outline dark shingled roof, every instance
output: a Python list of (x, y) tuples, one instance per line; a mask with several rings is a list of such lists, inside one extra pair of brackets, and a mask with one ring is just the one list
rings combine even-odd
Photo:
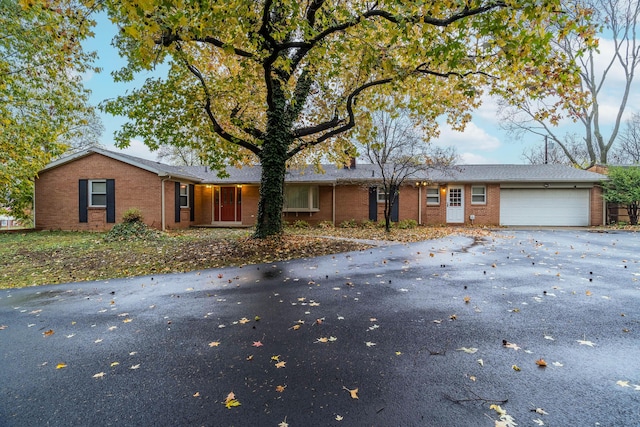
[[(542, 165), (460, 165), (451, 167), (448, 171), (434, 170), (409, 178), (418, 181), (429, 181), (439, 183), (466, 183), (481, 182), (485, 183), (532, 182), (585, 182), (592, 183), (607, 180), (607, 176), (565, 165), (552, 164)], [(97, 153), (158, 174), (163, 177), (171, 177), (204, 184), (260, 184), (262, 166), (226, 167), (227, 178), (218, 178), (218, 172), (205, 166), (175, 166), (97, 148), (91, 148), (51, 162), (44, 170), (53, 168), (93, 153)], [(316, 171), (314, 167), (309, 166), (303, 169), (291, 169), (287, 173), (284, 181), (292, 183), (343, 184), (362, 182), (378, 182), (382, 178), (378, 166), (370, 164), (358, 164), (355, 168), (349, 169), (332, 165), (323, 165), (323, 173)]]

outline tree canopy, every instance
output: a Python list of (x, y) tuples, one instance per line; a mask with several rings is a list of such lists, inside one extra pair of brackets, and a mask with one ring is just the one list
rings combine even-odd
[(8, 209), (15, 218), (28, 218), (33, 192), (33, 178), (50, 160), (67, 150), (70, 141), (86, 133), (88, 125), (98, 126), (96, 118), (88, 104), (87, 93), (81, 83), (81, 73), (89, 70), (93, 59), (93, 54), (84, 52), (80, 43), (89, 34), (93, 23), (88, 17), (90, 11), (84, 6), (71, 0), (55, 0), (39, 3), (28, 0), (20, 4), (15, 0), (0, 0), (0, 128), (0, 208)]
[(610, 167), (608, 171), (608, 180), (603, 182), (604, 192), (603, 197), (608, 202), (619, 203), (625, 205), (632, 225), (638, 225), (638, 213), (640, 202), (640, 167), (636, 166), (631, 166), (627, 167)]
[[(640, 2), (636, 0), (574, 0), (576, 4), (588, 9), (592, 12), (590, 19), (598, 29), (598, 40), (610, 39), (611, 48), (592, 49), (585, 52), (584, 38), (578, 33), (566, 38), (554, 41), (554, 50), (573, 59), (578, 65), (580, 72), (579, 84), (564, 93), (550, 91), (537, 98), (523, 98), (517, 102), (515, 107), (507, 107), (502, 114), (507, 129), (517, 136), (528, 133), (546, 137), (558, 147), (561, 155), (557, 160), (586, 168), (597, 164), (607, 164), (616, 150), (614, 143), (618, 140), (624, 115), (629, 103), (632, 85), (640, 65), (640, 44), (638, 38), (638, 26), (640, 22)], [(557, 114), (547, 114), (548, 107), (556, 103), (569, 93), (585, 93), (587, 102), (577, 103), (564, 103), (562, 110), (578, 122), (578, 131), (562, 132), (566, 127), (556, 128), (562, 116)], [(533, 149), (531, 155), (525, 154), (529, 159), (540, 158), (539, 149)], [(614, 119), (607, 118), (610, 113)]]
[(260, 237), (281, 232), (282, 185), (287, 166), (327, 159), (340, 163), (355, 150), (350, 134), (373, 110), (405, 107), (420, 122), (427, 138), (437, 134), (437, 119), (444, 116), (454, 128), (463, 128), (484, 92), (499, 93), (514, 99), (527, 93), (534, 96), (543, 88), (560, 92), (563, 86), (577, 83), (578, 76), (568, 57), (551, 49), (552, 41), (578, 33), (589, 42), (590, 28), (583, 19), (589, 12), (577, 8), (566, 14), (561, 0), (445, 0), (436, 2), (384, 0), (379, 1), (295, 0), (234, 0), (205, 2), (185, 0), (169, 3), (158, 0), (105, 0), (110, 19), (121, 27), (114, 43), (128, 59), (128, 66), (116, 74), (117, 79), (130, 80), (137, 72), (167, 61), (169, 68), (167, 77), (148, 79), (143, 86), (129, 94), (107, 102), (103, 107), (108, 112), (129, 117), (116, 139), (124, 147), (132, 137), (142, 138), (152, 149), (166, 143), (181, 146), (196, 146), (211, 166), (220, 169), (227, 163), (241, 164), (259, 162), (263, 169), (256, 235)]

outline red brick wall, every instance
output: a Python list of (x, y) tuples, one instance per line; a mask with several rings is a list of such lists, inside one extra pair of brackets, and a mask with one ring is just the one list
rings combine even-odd
[[(484, 225), (499, 225), (500, 205), (500, 186), (497, 184), (485, 184), (486, 204), (472, 204), (471, 184), (466, 184), (464, 189), (465, 193), (465, 224)], [(475, 219), (471, 222), (470, 215), (475, 215)]]
[(344, 221), (354, 219), (360, 222), (369, 218), (368, 214), (369, 210), (368, 206), (369, 202), (369, 186), (363, 185), (339, 185), (335, 187), (336, 194), (335, 201), (336, 208), (335, 225), (338, 226)]
[[(464, 184), (464, 207), (465, 209), (464, 224), (471, 224), (470, 215), (475, 215), (473, 222), (474, 225), (499, 225), (500, 203), (500, 188), (499, 184), (486, 184), (486, 204), (471, 204), (471, 188), (478, 184)], [(435, 225), (446, 224), (446, 205), (447, 193), (440, 190), (440, 205), (426, 205), (426, 191), (423, 187), (422, 193), (423, 201), (423, 224), (430, 225)]]
[(422, 194), (422, 199), (421, 203), (423, 204), (422, 217), (422, 224), (427, 225), (441, 225), (446, 223), (446, 191), (443, 192), (441, 187), (437, 187), (440, 195), (440, 201), (439, 205), (426, 205), (426, 188), (422, 186), (421, 190)]
[(259, 186), (255, 185), (243, 185), (242, 190), (242, 225), (255, 225), (257, 218), (259, 195)]
[[(161, 229), (161, 179), (155, 174), (99, 154), (92, 154), (87, 156), (41, 173), (36, 180), (35, 205), (36, 228), (48, 229), (103, 231), (111, 228), (114, 224), (106, 222), (106, 208), (89, 208), (87, 223), (79, 223), (79, 196), (78, 179), (115, 179), (115, 222), (120, 222), (124, 212), (131, 208), (140, 209), (147, 224), (155, 228)], [(165, 192), (166, 224), (168, 228), (184, 228), (190, 226), (188, 208), (185, 222), (175, 223), (174, 206), (175, 189), (173, 181), (165, 181)]]
[(323, 221), (332, 221), (333, 215), (333, 186), (319, 186), (319, 212), (283, 212), (283, 220), (291, 224), (295, 223), (295, 221), (302, 220), (313, 226), (317, 225)]
[(590, 195), (590, 225), (595, 226), (602, 225), (605, 223), (604, 212), (603, 195), (603, 191), (602, 187), (598, 186), (594, 186), (591, 190)]
[(203, 225), (212, 223), (212, 202), (213, 186), (207, 185), (196, 185), (194, 193), (195, 197), (195, 224)]

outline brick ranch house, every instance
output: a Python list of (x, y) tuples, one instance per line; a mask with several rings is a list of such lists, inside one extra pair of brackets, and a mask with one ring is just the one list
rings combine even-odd
[[(107, 230), (120, 221), (124, 212), (132, 207), (140, 209), (147, 224), (158, 229), (180, 229), (192, 226), (251, 226), (255, 224), (259, 197), (260, 167), (228, 168), (229, 178), (220, 178), (205, 166), (173, 166), (97, 148), (92, 148), (52, 162), (39, 173), (35, 183), (35, 225), (37, 229), (58, 230)], [(412, 219), (424, 225), (450, 224), (556, 226), (590, 226), (604, 224), (604, 210), (600, 183), (606, 176), (566, 166), (550, 165), (461, 165), (445, 173), (434, 172), (427, 176), (413, 178), (398, 190), (398, 202), (392, 216), (394, 221)], [(325, 166), (325, 173), (317, 173), (311, 170), (289, 172), (285, 179), (285, 205), (282, 218), (287, 221), (303, 220), (313, 225), (327, 220), (337, 225), (346, 220), (382, 220), (384, 195), (379, 188), (381, 181), (379, 170), (373, 165), (353, 163), (347, 167)]]

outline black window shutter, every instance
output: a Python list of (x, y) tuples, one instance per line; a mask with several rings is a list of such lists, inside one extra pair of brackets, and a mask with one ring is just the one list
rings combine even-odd
[(79, 182), (79, 223), (88, 223), (88, 180), (82, 178)]
[(393, 186), (391, 187), (390, 196), (390, 200), (393, 200), (393, 204), (391, 208), (391, 221), (396, 222), (398, 222), (399, 218), (399, 195), (398, 188), (397, 186)]
[(115, 206), (115, 179), (106, 179), (106, 223), (116, 223)]
[(175, 182), (175, 222), (180, 222), (180, 184), (179, 182)]
[(194, 202), (195, 186), (191, 184), (189, 186), (189, 197), (190, 217), (190, 221), (195, 221), (195, 204)]
[(377, 186), (373, 186), (369, 188), (369, 220), (373, 221), (377, 221), (377, 213), (378, 209), (377, 202)]

